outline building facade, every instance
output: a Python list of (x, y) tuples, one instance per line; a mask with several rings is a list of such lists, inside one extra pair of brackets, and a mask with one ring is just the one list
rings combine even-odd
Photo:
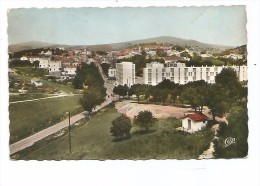
[(40, 60), (39, 64), (39, 68), (43, 68), (48, 69), (49, 68), (50, 58), (39, 58), (39, 62)]
[(58, 76), (58, 78), (61, 74), (62, 67), (61, 65), (61, 61), (51, 61), (49, 64), (49, 69), (48, 67), (49, 73), (49, 75)]
[(111, 79), (115, 79), (116, 77), (116, 69), (114, 68), (109, 68), (108, 71), (108, 78)]
[(221, 72), (223, 68), (231, 68), (235, 70), (237, 74), (239, 81), (247, 81), (247, 66), (214, 66), (188, 67), (183, 63), (172, 62), (164, 64), (156, 62), (151, 62), (153, 63), (146, 64), (146, 68), (143, 69), (144, 84), (152, 85), (156, 85), (165, 79), (169, 79), (175, 83), (181, 84), (185, 84), (189, 82), (197, 81), (202, 80), (206, 81), (208, 83), (215, 83), (215, 76)]
[(116, 64), (116, 84), (119, 85), (127, 85), (129, 87), (135, 84), (135, 64), (134, 64), (131, 62), (121, 62)]
[(63, 69), (62, 75), (75, 76), (76, 75), (77, 67), (75, 66), (70, 66), (72, 67), (67, 67)]
[(206, 115), (197, 113), (193, 113), (195, 114), (189, 114), (184, 118), (182, 120), (182, 127), (184, 131), (191, 133), (201, 130), (206, 127), (208, 118)]

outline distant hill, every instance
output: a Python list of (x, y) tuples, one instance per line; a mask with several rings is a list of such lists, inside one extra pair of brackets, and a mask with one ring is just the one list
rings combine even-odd
[(28, 42), (16, 44), (9, 45), (8, 49), (10, 53), (11, 52), (15, 52), (25, 50), (27, 50), (41, 48), (46, 48), (50, 47), (48, 48), (64, 47), (68, 47), (68, 45), (62, 45), (51, 43), (44, 42), (40, 41), (30, 41), (32, 42)]
[(234, 48), (226, 50), (227, 53), (232, 53), (244, 55), (247, 55), (247, 45), (244, 45)]
[(39, 48), (48, 47), (52, 48), (55, 47), (61, 47), (70, 48), (68, 47), (75, 48), (89, 48), (89, 50), (101, 50), (106, 51), (117, 50), (127, 48), (136, 45), (148, 43), (156, 43), (173, 44), (177, 45), (184, 46), (186, 45), (205, 49), (208, 48), (216, 48), (220, 50), (224, 50), (229, 49), (235, 47), (221, 45), (217, 45), (204, 43), (193, 40), (189, 40), (173, 37), (165, 36), (161, 36), (163, 37), (158, 37), (139, 40), (117, 43), (106, 44), (94, 45), (80, 45), (76, 46), (70, 45), (62, 45), (50, 43), (40, 42), (39, 41), (22, 43), (18, 44), (10, 45), (9, 47), (9, 51), (12, 52), (23, 50)]

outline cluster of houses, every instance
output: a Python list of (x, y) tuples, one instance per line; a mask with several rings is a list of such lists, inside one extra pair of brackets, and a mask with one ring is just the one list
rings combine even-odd
[[(194, 81), (203, 80), (209, 83), (215, 83), (215, 77), (223, 68), (227, 68), (227, 66), (216, 66), (186, 67), (184, 63), (180, 63), (191, 59), (180, 55), (184, 52), (192, 56), (194, 55), (194, 49), (188, 49), (186, 48), (181, 51), (176, 49), (174, 46), (159, 46), (146, 47), (140, 47), (129, 49), (125, 49), (117, 51), (113, 51), (105, 52), (105, 55), (100, 55), (96, 52), (93, 58), (93, 53), (86, 49), (70, 49), (60, 55), (53, 55), (49, 50), (39, 57), (34, 57), (32, 56), (22, 57), (21, 60), (29, 60), (30, 62), (39, 61), (39, 68), (48, 69), (49, 75), (57, 77), (62, 80), (63, 79), (73, 78), (76, 74), (77, 67), (83, 62), (88, 63), (95, 62), (99, 62), (112, 64), (117, 60), (115, 59), (128, 58), (137, 55), (142, 55), (142, 51), (146, 52), (146, 57), (149, 58), (158, 57), (156, 53), (159, 49), (168, 54), (164, 57), (165, 63), (160, 63), (155, 61), (151, 63), (147, 63), (145, 68), (143, 70), (143, 81), (142, 83), (150, 85), (156, 85), (165, 79), (168, 79), (179, 84), (183, 84)], [(116, 85), (125, 85), (131, 86), (136, 83), (135, 80), (135, 65), (131, 62), (123, 61), (125, 62), (117, 63), (115, 68), (110, 68), (108, 72), (108, 77), (111, 79), (116, 79)], [(237, 72), (238, 77), (240, 81), (247, 81), (247, 66), (228, 66)], [(230, 54), (222, 57), (236, 59), (241, 59), (244, 57), (239, 54)], [(195, 51), (200, 57), (213, 57), (209, 50), (205, 53)]]

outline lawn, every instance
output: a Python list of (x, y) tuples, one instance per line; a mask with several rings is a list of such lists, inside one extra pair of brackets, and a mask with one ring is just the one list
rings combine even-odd
[(180, 126), (180, 123), (174, 119), (169, 119), (159, 120), (155, 126), (151, 128), (149, 133), (142, 133), (139, 128), (133, 127), (131, 131), (131, 139), (116, 142), (110, 133), (111, 122), (119, 115), (114, 108), (107, 108), (95, 115), (93, 115), (88, 123), (80, 128), (72, 130), (71, 139), (72, 137), (72, 154), (69, 153), (68, 135), (53, 141), (45, 146), (33, 151), (25, 156), (21, 157), (21, 159), (30, 160), (51, 160), (74, 159), (97, 159), (101, 160), (110, 159), (196, 159), (202, 152), (208, 148), (209, 144), (213, 137), (212, 132), (206, 130), (190, 135), (185, 135), (174, 132), (173, 128)]
[(72, 97), (67, 97), (55, 98), (30, 102), (18, 103), (9, 105), (10, 129), (10, 144), (20, 140), (31, 135), (60, 121), (65, 118), (65, 113), (69, 111), (73, 114), (80, 113), (82, 109), (79, 103), (79, 96), (74, 96)]

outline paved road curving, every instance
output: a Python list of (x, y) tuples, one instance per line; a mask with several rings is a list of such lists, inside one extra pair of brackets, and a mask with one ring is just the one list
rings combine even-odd
[[(52, 134), (57, 132), (62, 129), (66, 127), (68, 127), (68, 123), (69, 123), (68, 119), (66, 119), (50, 127), (43, 130), (28, 137), (12, 144), (10, 146), (10, 154), (12, 154), (31, 146), (36, 142)], [(72, 117), (71, 118), (71, 124), (75, 123), (86, 116), (86, 112), (82, 112), (82, 113), (76, 115)]]

